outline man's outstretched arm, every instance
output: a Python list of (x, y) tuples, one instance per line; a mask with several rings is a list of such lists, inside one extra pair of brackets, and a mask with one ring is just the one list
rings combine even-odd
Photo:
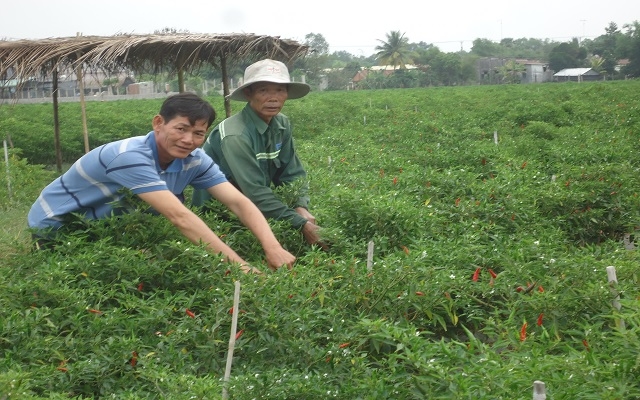
[(260, 242), (263, 248), (269, 267), (273, 269), (277, 269), (284, 265), (291, 267), (295, 261), (295, 257), (283, 248), (274, 235), (267, 221), (262, 213), (252, 201), (245, 196), (230, 183), (226, 182), (214, 186), (208, 189), (208, 192), (216, 199), (229, 208), (240, 220), (256, 237)]

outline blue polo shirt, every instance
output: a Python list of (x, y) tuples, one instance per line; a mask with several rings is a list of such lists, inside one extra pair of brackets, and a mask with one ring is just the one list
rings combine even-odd
[(28, 217), (28, 225), (32, 228), (44, 229), (49, 227), (58, 228), (63, 224), (65, 214), (76, 213), (91, 219), (97, 219), (125, 212), (126, 210), (121, 203), (126, 194), (120, 189), (127, 188), (134, 194), (138, 194), (168, 189), (183, 201), (183, 192), (188, 184), (197, 189), (205, 189), (227, 181), (217, 165), (200, 147), (183, 159), (175, 159), (166, 170), (161, 170), (158, 155), (154, 131), (144, 136), (134, 137), (106, 144), (96, 148), (83, 156), (73, 164), (69, 170), (45, 187), (31, 208)]

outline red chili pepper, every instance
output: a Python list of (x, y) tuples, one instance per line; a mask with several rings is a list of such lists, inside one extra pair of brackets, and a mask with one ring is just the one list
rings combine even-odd
[(143, 282), (140, 282), (137, 287), (138, 292), (139, 291), (142, 291), (144, 287), (144, 286)]
[(488, 271), (492, 278), (495, 278), (493, 279), (497, 278), (497, 274), (491, 269), (488, 269)]
[(525, 321), (522, 326), (520, 332), (520, 341), (524, 341), (526, 338), (527, 334), (526, 329), (527, 331), (527, 322)]
[(349, 346), (350, 344), (350, 342), (345, 342), (347, 343), (343, 343), (339, 345), (339, 348), (345, 348)]
[(398, 181), (398, 179), (399, 178), (395, 177), (393, 179), (393, 184), (396, 185)]
[(583, 346), (587, 349), (588, 352), (590, 349), (588, 342), (586, 339), (583, 339), (582, 342)]
[(192, 318), (195, 318), (195, 314), (191, 310), (187, 309), (185, 311), (188, 316)]
[(481, 272), (481, 268), (479, 266), (475, 271), (472, 277), (472, 280), (475, 282), (477, 282), (479, 278)]
[(457, 198), (455, 201), (455, 205), (456, 207), (459, 206), (460, 202), (460, 198)]
[(133, 367), (135, 367), (137, 363), (138, 355), (139, 354), (135, 351), (132, 351), (132, 356), (130, 360), (130, 365)]
[(517, 292), (522, 292), (524, 290), (522, 286), (518, 286), (516, 289)]
[(405, 254), (409, 255), (410, 251), (409, 250), (406, 246), (402, 245), (401, 247), (405, 253)]
[(228, 312), (230, 315), (233, 315), (234, 309), (235, 308), (231, 307)]
[(541, 285), (540, 287), (539, 285), (538, 290), (540, 293), (544, 292), (544, 289)]
[(526, 161), (522, 163), (521, 168), (522, 169), (524, 169), (526, 167), (527, 163)]
[(415, 294), (418, 296), (424, 296), (424, 293), (420, 291), (416, 291)]
[(67, 370), (66, 365), (67, 360), (64, 360), (60, 361), (59, 365), (56, 369), (61, 372), (68, 372), (68, 368)]
[(245, 330), (241, 330), (237, 332), (235, 336), (235, 340), (238, 340), (242, 335), (244, 331)]
[(89, 312), (92, 313), (99, 315), (103, 314), (104, 313), (100, 311), (95, 309), (88, 309)]
[(543, 322), (543, 318), (544, 314), (542, 313), (540, 313), (537, 319), (537, 326), (542, 326)]

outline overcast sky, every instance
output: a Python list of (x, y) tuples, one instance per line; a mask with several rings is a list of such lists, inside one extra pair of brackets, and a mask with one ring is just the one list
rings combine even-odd
[(77, 34), (107, 36), (119, 33), (145, 34), (166, 28), (213, 34), (246, 33), (274, 36), (304, 42), (304, 36), (310, 33), (322, 34), (330, 47), (330, 52), (343, 50), (355, 55), (370, 56), (390, 31), (401, 31), (410, 42), (432, 43), (444, 51), (470, 50), (474, 39), (483, 38), (498, 42), (503, 38), (527, 38), (548, 39), (560, 42), (582, 37), (593, 38), (603, 34), (610, 22), (615, 22), (621, 30), (623, 25), (640, 19), (640, 0), (634, 0), (563, 0), (555, 2), (500, 0), (485, 1), (449, 0), (435, 2), (415, 0), (403, 1), (376, 1), (240, 0), (213, 1), (195, 0), (108, 0), (104, 1), (56, 0), (2, 0), (0, 30), (0, 39), (36, 39), (73, 36)]

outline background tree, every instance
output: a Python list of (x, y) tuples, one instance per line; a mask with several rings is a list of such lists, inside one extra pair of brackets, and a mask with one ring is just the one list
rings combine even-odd
[(466, 84), (477, 83), (479, 78), (477, 68), (478, 56), (471, 54), (461, 54), (460, 57), (461, 62), (460, 67), (460, 84)]
[(634, 21), (633, 23), (623, 25), (626, 31), (622, 39), (621, 54), (624, 58), (629, 58), (629, 64), (622, 68), (622, 72), (626, 75), (632, 77), (640, 77), (640, 21)]
[(622, 32), (618, 28), (617, 24), (611, 21), (605, 29), (606, 34), (598, 37), (592, 40), (585, 40), (584, 45), (592, 55), (590, 59), (593, 68), (594, 62), (598, 64), (598, 69), (594, 68), (600, 72), (607, 75), (612, 76), (616, 73), (615, 68), (617, 64), (618, 56), (618, 39), (622, 36)]
[[(306, 57), (297, 59), (294, 64), (292, 69), (298, 69), (304, 71), (306, 83), (317, 89), (323, 88), (323, 79), (325, 79), (325, 74), (324, 70), (330, 66), (329, 53), (329, 45), (323, 35), (318, 33), (310, 33), (305, 36), (303, 44), (309, 46), (309, 51)], [(292, 70), (292, 76), (296, 75)]]
[(387, 42), (379, 39), (377, 40), (382, 44), (375, 47), (377, 58), (380, 65), (391, 65), (395, 68), (405, 69), (407, 64), (411, 63), (413, 55), (409, 48), (408, 38), (405, 38), (403, 32), (402, 34), (398, 31), (392, 31), (387, 34)]
[(448, 86), (455, 85), (459, 83), (461, 79), (461, 61), (460, 56), (454, 53), (440, 53), (431, 61), (431, 70), (433, 74), (434, 80), (438, 84)]
[(474, 39), (471, 50), (472, 53), (481, 57), (496, 57), (500, 54), (500, 50), (499, 45), (487, 39), (482, 38)]
[(583, 65), (586, 57), (586, 50), (584, 47), (580, 47), (577, 39), (573, 39), (572, 42), (562, 43), (552, 49), (549, 58), (549, 67), (556, 72), (566, 68), (575, 68)]

